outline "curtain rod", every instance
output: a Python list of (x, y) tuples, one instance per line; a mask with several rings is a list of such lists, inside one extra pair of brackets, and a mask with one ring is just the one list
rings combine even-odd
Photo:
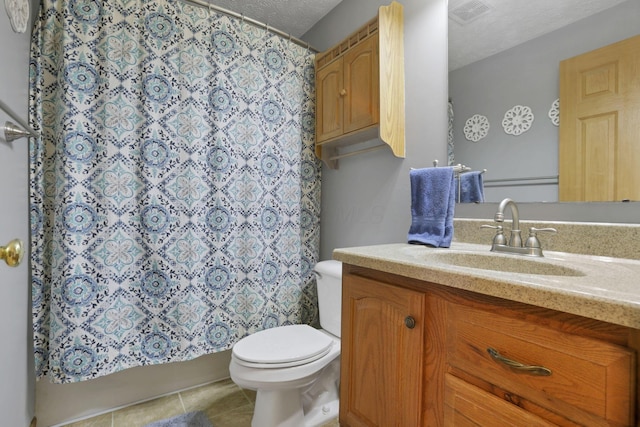
[(299, 45), (306, 48), (314, 53), (318, 53), (319, 51), (306, 42), (298, 38), (294, 37), (289, 33), (286, 33), (278, 29), (271, 27), (267, 24), (245, 16), (236, 12), (220, 7), (203, 0), (181, 0), (187, 3), (194, 4), (203, 7), (240, 19), (244, 22), (247, 22), (256, 26), (261, 27), (284, 38), (286, 38)]
[[(0, 99), (0, 110), (4, 111), (8, 115), (20, 125), (27, 132), (34, 138), (38, 138), (38, 133), (33, 130), (27, 123), (27, 122), (22, 119), (6, 104)], [(5, 132), (6, 133), (6, 128)]]

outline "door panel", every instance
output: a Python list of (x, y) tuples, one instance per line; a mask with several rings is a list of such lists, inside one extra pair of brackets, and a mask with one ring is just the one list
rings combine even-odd
[(559, 201), (605, 201), (640, 200), (640, 145), (640, 72), (640, 35), (560, 62), (560, 128), (559, 151)]
[(581, 121), (581, 127), (577, 138), (581, 143), (580, 151), (584, 154), (580, 165), (583, 169), (583, 174), (581, 178), (583, 183), (583, 198), (588, 195), (591, 199), (605, 201), (615, 200), (615, 178), (609, 175), (616, 169), (617, 136), (617, 116), (614, 112), (590, 117), (584, 117)]
[[(421, 425), (421, 412), (422, 380), (425, 305), (425, 294), (353, 275), (347, 275), (343, 277), (342, 333), (340, 421), (352, 426), (385, 426), (412, 427)], [(409, 316), (414, 321), (413, 325), (406, 325)]]
[(344, 86), (343, 83), (342, 58), (339, 58), (328, 65), (318, 70), (316, 82), (317, 100), (317, 119), (316, 142), (321, 142), (342, 134), (343, 114), (343, 95), (340, 93)]
[(377, 45), (378, 36), (372, 36), (354, 47), (344, 55), (345, 94), (344, 131), (346, 133), (372, 125), (378, 122), (378, 105), (379, 71)]
[[(2, 426), (21, 427), (29, 426), (33, 414), (34, 392), (35, 385), (31, 347), (30, 312), (29, 264), (27, 253), (18, 267), (8, 267), (4, 261), (0, 261), (0, 342), (3, 348), (0, 352), (0, 410)], [(28, 225), (28, 140), (20, 139), (10, 143), (4, 142), (4, 131), (0, 129), (0, 245), (4, 246), (14, 238), (21, 239), (26, 251), (29, 244)], [(0, 99), (22, 118), (27, 119), (29, 38), (30, 28), (24, 33), (14, 33), (3, 7), (0, 7), (0, 45), (4, 57), (0, 66)], [(13, 119), (0, 110), (0, 126)], [(31, 1), (32, 14), (37, 2)]]

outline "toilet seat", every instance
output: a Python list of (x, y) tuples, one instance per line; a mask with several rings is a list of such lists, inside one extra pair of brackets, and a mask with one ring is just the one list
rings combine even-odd
[(326, 334), (308, 325), (289, 325), (260, 331), (242, 339), (235, 344), (232, 350), (232, 355), (238, 364), (248, 367), (266, 369), (291, 367), (303, 365), (319, 359), (328, 354), (334, 344), (333, 340)]

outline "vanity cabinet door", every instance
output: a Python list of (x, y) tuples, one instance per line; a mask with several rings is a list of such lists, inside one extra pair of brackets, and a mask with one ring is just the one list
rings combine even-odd
[(341, 426), (401, 426), (414, 427), (422, 425), (422, 394), (425, 294), (354, 275), (344, 274), (343, 279), (340, 420)]

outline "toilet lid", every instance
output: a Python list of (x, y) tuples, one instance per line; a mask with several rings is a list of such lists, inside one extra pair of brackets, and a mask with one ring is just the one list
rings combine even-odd
[(301, 365), (319, 359), (330, 351), (333, 341), (330, 337), (314, 328), (307, 325), (289, 325), (260, 331), (242, 339), (235, 344), (232, 351), (233, 355), (239, 363), (249, 366), (258, 364), (262, 367), (270, 367), (275, 368)]

